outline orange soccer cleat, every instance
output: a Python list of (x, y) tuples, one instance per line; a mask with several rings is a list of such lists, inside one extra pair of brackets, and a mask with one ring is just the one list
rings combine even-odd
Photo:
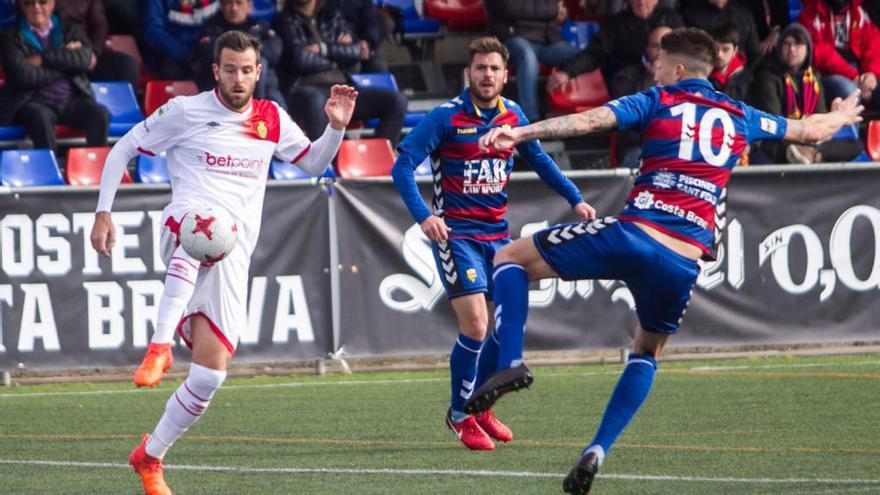
[(490, 451), (495, 449), (495, 445), (487, 433), (482, 429), (473, 416), (469, 415), (461, 421), (456, 422), (452, 419), (451, 410), (448, 410), (446, 417), (446, 421), (447, 425), (455, 434), (462, 444), (471, 450), (479, 450)]
[(148, 347), (147, 351), (141, 364), (135, 372), (133, 380), (137, 387), (154, 387), (160, 383), (163, 373), (170, 368), (173, 362), (173, 357), (170, 343), (162, 344), (150, 343)]
[(149, 434), (143, 434), (142, 441), (130, 454), (129, 459), (129, 463), (141, 478), (145, 495), (173, 495), (169, 486), (165, 483), (163, 473), (164, 470), (162, 460), (154, 458), (148, 455), (145, 450), (146, 443), (149, 438)]
[(481, 413), (474, 414), (474, 418), (479, 425), (490, 437), (503, 442), (509, 442), (514, 439), (512, 431), (495, 416), (494, 412), (490, 409)]

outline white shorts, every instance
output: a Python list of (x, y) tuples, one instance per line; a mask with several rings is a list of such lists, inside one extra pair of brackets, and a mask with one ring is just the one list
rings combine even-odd
[[(234, 353), (239, 340), (239, 333), (247, 324), (246, 317), (248, 286), (248, 275), (250, 259), (245, 249), (238, 244), (226, 258), (210, 267), (200, 265), (193, 295), (176, 330), (188, 347), (192, 348), (190, 318), (197, 316), (205, 317), (213, 331), (230, 352)], [(160, 248), (163, 261), (167, 266), (178, 246), (179, 220), (169, 216), (162, 228), (160, 239)]]

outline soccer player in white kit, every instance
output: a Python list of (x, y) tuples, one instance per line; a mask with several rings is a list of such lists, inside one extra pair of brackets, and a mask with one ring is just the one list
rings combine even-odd
[[(94, 248), (107, 257), (116, 237), (110, 214), (111, 205), (128, 161), (139, 153), (151, 155), (166, 151), (172, 192), (172, 202), (164, 209), (161, 245), (163, 259), (168, 267), (156, 330), (140, 372), (143, 386), (155, 386), (171, 362), (171, 343), (175, 329), (192, 350), (192, 361), (188, 377), (169, 399), (162, 417), (152, 434), (144, 435), (142, 442), (131, 453), (129, 461), (140, 476), (146, 495), (168, 495), (172, 492), (164, 480), (162, 459), (169, 448), (206, 410), (214, 394), (226, 378), (226, 367), (236, 348), (239, 332), (245, 325), (249, 261), (258, 237), (268, 169), (273, 156), (292, 162), (313, 176), (321, 175), (337, 152), (354, 108), (357, 92), (350, 86), (335, 85), (325, 106), (329, 123), (323, 135), (313, 143), (275, 102), (251, 99), (260, 72), (258, 40), (238, 31), (229, 31), (216, 40), (214, 73), (218, 88), (194, 96), (174, 98), (136, 126), (115, 144), (106, 161), (91, 239)], [(225, 259), (211, 266), (201, 265), (178, 245), (179, 224), (190, 208), (204, 204), (222, 207), (232, 214), (239, 230), (237, 245)]]

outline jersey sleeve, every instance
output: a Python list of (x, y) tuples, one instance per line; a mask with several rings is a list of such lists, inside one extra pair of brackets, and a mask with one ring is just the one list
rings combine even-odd
[(183, 140), (187, 129), (186, 117), (184, 105), (180, 97), (175, 97), (156, 110), (146, 119), (132, 128), (129, 134), (137, 151), (151, 156), (160, 154)]
[(747, 143), (764, 140), (782, 140), (787, 130), (787, 119), (781, 116), (768, 113), (754, 108), (747, 105), (743, 105), (746, 122), (747, 134), (746, 139)]
[(295, 163), (304, 157), (310, 150), (311, 142), (301, 129), (291, 118), (288, 113), (279, 107), (278, 109), (280, 130), (279, 139), (275, 152), (275, 156), (283, 161)]
[(615, 114), (618, 124), (618, 130), (628, 130), (640, 128), (646, 123), (653, 111), (656, 101), (656, 95), (652, 90), (647, 90), (642, 92), (626, 96), (611, 101), (605, 105)]
[(440, 147), (445, 139), (446, 132), (444, 122), (449, 120), (447, 115), (438, 107), (433, 110), (415, 126), (415, 127), (397, 147), (399, 155), (392, 169), (392, 177), (404, 203), (416, 222), (420, 223), (433, 214), (420, 195), (414, 176), (414, 171), (422, 161)]

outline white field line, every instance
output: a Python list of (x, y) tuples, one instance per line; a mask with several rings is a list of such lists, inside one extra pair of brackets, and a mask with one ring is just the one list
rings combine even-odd
[[(166, 470), (209, 472), (292, 474), (324, 474), (409, 476), (414, 475), (447, 476), (502, 477), (529, 478), (562, 478), (564, 473), (516, 471), (463, 470), (443, 469), (371, 469), (341, 468), (261, 468), (229, 466), (165, 465)], [(704, 482), (752, 484), (802, 484), (806, 483), (848, 485), (880, 485), (880, 479), (837, 479), (815, 478), (743, 478), (721, 477), (678, 476), (624, 474), (600, 473), (600, 478), (607, 479), (637, 481)], [(0, 459), (0, 465), (15, 465), (74, 468), (119, 469), (131, 469), (128, 464), (66, 461), (26, 460)]]
[[(312, 387), (339, 386), (386, 385), (446, 382), (449, 378), (430, 378), (383, 380), (354, 380), (323, 382), (301, 382), (231, 385), (222, 387), (222, 390), (239, 390)], [(137, 389), (130, 389), (118, 389), (83, 391), (38, 392), (22, 393), (10, 393), (0, 394), (0, 399), (13, 398), (29, 398), (71, 396), (92, 396), (158, 392), (167, 392), (171, 389)], [(845, 363), (823, 364), (793, 364), (716, 367), (677, 368), (675, 370), (704, 372), (751, 369), (806, 368), (826, 366), (846, 366), (879, 365), (880, 360)], [(621, 370), (612, 371), (578, 372), (560, 372), (540, 373), (539, 377), (578, 377), (620, 375)], [(662, 367), (657, 371), (663, 373)]]

